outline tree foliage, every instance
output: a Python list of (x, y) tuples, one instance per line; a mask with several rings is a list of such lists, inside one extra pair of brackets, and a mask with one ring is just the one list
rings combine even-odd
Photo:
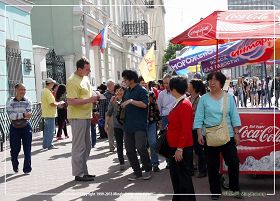
[(176, 58), (176, 51), (180, 51), (184, 46), (182, 45), (169, 43), (167, 49), (163, 51), (165, 51), (165, 53), (163, 57), (163, 69), (162, 67), (163, 74), (167, 71), (167, 67), (168, 67), (166, 64), (168, 61)]

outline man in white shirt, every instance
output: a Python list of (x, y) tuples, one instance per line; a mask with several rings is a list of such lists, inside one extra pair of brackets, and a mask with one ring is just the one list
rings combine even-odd
[(175, 104), (176, 100), (171, 94), (170, 91), (169, 86), (169, 82), (171, 78), (171, 75), (168, 74), (164, 76), (163, 80), (163, 84), (165, 89), (159, 93), (158, 102), (157, 100), (159, 110), (160, 112), (161, 120), (161, 124), (162, 128), (160, 129), (164, 129), (167, 126), (168, 122), (167, 118), (169, 113)]
[[(168, 74), (163, 77), (163, 84), (165, 89), (159, 93), (158, 101), (157, 101), (161, 119), (160, 124), (161, 122), (161, 126), (160, 129), (162, 130), (167, 127), (168, 121), (168, 115), (171, 110), (174, 106), (176, 102), (176, 98), (170, 94), (169, 82), (171, 78), (171, 75)], [(166, 160), (167, 164), (166, 168), (168, 169), (169, 167), (169, 162), (170, 161)]]

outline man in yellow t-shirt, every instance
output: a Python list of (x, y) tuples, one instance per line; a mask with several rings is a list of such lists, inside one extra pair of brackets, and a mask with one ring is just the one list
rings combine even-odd
[(56, 81), (51, 78), (47, 78), (45, 81), (46, 86), (45, 87), (42, 92), (41, 96), (41, 100), (42, 116), (44, 119), (43, 143), (43, 149), (50, 149), (48, 150), (55, 148), (53, 144), (53, 139), (55, 132), (55, 118), (57, 115), (57, 106), (65, 104), (64, 103), (64, 101), (58, 102), (56, 102), (51, 90), (56, 82)]
[(87, 165), (87, 161), (90, 153), (91, 147), (90, 127), (91, 125), (92, 109), (93, 103), (96, 103), (99, 97), (96, 93), (93, 97), (93, 92), (88, 76), (90, 72), (90, 68), (89, 61), (84, 57), (77, 61), (76, 66), (77, 70), (68, 78), (66, 86), (67, 94), (67, 98), (68, 108), (67, 112), (69, 121), (70, 121), (72, 133), (72, 173), (76, 181), (93, 181), (95, 176), (96, 175), (89, 175)]

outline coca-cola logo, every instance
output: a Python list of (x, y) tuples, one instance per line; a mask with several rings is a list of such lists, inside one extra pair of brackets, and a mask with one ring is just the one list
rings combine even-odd
[(225, 20), (228, 21), (248, 21), (261, 20), (265, 20), (269, 19), (269, 17), (268, 13), (234, 13), (230, 14), (226, 16), (225, 15)]
[(212, 29), (212, 25), (208, 23), (203, 23), (205, 24), (200, 24), (194, 27), (189, 31), (188, 36), (192, 38), (194, 38), (204, 36), (208, 34)]
[[(239, 131), (240, 136), (241, 138), (241, 142), (251, 142), (255, 143), (258, 142), (263, 143), (263, 142), (267, 143), (274, 142), (274, 138), (276, 143), (280, 142), (280, 129), (276, 126), (270, 126), (266, 127), (266, 126), (255, 125), (252, 125), (248, 126), (243, 126)], [(275, 135), (274, 132), (274, 127), (275, 129)]]

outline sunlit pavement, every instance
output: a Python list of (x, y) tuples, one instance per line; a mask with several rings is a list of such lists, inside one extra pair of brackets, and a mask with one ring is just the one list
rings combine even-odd
[[(126, 171), (120, 171), (118, 165), (117, 154), (109, 151), (108, 141), (104, 140), (98, 140), (96, 147), (92, 149), (88, 164), (90, 174), (96, 174), (96, 179), (92, 182), (76, 182), (71, 174), (71, 138), (54, 142), (58, 149), (48, 150), (42, 150), (42, 142), (41, 133), (33, 138), (32, 155), (32, 164), (33, 170), (30, 175), (23, 174), (22, 170), (23, 160), (21, 151), (20, 160), (19, 173), (13, 172), (10, 160), (9, 148), (4, 152), (0, 152), (1, 163), (0, 174), (0, 201), (12, 201), (16, 200), (25, 201), (41, 201), (45, 200), (50, 201), (57, 201), (106, 200), (113, 200), (120, 201), (124, 200), (139, 201), (167, 200), (171, 200), (172, 187), (168, 170), (165, 168), (166, 164), (162, 157), (160, 167), (161, 171), (157, 173), (153, 173), (152, 177), (149, 181), (140, 180), (133, 182), (128, 182), (128, 176), (133, 172), (126, 160)], [(245, 196), (244, 200), (280, 200), (279, 189), (276, 188), (277, 196), (269, 196), (261, 197), (267, 193), (273, 193), (273, 176), (259, 176), (255, 177), (248, 175), (240, 175), (240, 184)], [(196, 194), (209, 194), (208, 178), (202, 178), (198, 179), (194, 175), (193, 180)], [(197, 200), (202, 201), (211, 200), (209, 195), (197, 196)], [(221, 200), (236, 200), (236, 199), (226, 196), (222, 196)], [(276, 175), (276, 187), (280, 188), (280, 179)]]

